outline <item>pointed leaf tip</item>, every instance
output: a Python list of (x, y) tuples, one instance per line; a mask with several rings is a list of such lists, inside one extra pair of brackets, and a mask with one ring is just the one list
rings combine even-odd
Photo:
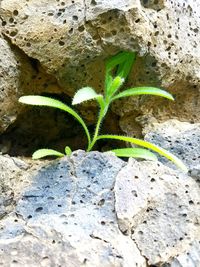
[(116, 156), (121, 157), (127, 157), (140, 158), (148, 160), (156, 161), (157, 159), (156, 155), (153, 153), (146, 149), (140, 148), (123, 148), (119, 149), (116, 149), (110, 150), (115, 153)]
[(88, 139), (89, 144), (90, 143), (91, 137), (86, 125), (82, 118), (80, 117), (78, 113), (73, 110), (73, 109), (62, 102), (58, 100), (48, 97), (36, 95), (30, 95), (28, 96), (23, 96), (19, 98), (19, 102), (26, 104), (40, 106), (46, 106), (59, 109), (69, 113), (70, 114), (77, 120), (78, 120), (84, 129)]
[(55, 150), (51, 149), (40, 149), (38, 150), (37, 150), (33, 153), (32, 158), (32, 159), (36, 160), (35, 159), (45, 158), (43, 157), (51, 156), (62, 157), (65, 155)]
[(80, 89), (79, 89), (74, 96), (72, 103), (72, 105), (80, 104), (81, 103), (85, 101), (96, 99), (102, 98), (102, 95), (101, 94), (97, 94), (93, 88), (89, 87), (84, 87)]
[(65, 154), (68, 156), (70, 156), (72, 152), (71, 148), (68, 146), (66, 146), (65, 149)]
[(126, 90), (121, 92), (112, 98), (115, 99), (116, 99), (124, 97), (132, 96), (147, 95), (153, 95), (163, 97), (173, 101), (174, 99), (174, 98), (171, 94), (164, 90), (158, 88), (152, 87), (137, 87), (133, 88), (127, 89)]
[(142, 140), (135, 138), (123, 136), (111, 135), (99, 135), (98, 138), (98, 140), (103, 139), (114, 139), (132, 143), (140, 146), (145, 147), (155, 152), (156, 152), (162, 156), (163, 156), (174, 163), (175, 164), (185, 173), (189, 172), (185, 164), (178, 158), (174, 155), (168, 151), (155, 145), (152, 143)]

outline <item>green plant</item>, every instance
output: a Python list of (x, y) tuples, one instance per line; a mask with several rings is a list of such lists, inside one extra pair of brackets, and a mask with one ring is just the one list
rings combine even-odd
[[(104, 95), (96, 93), (94, 89), (90, 87), (84, 87), (77, 91), (73, 98), (72, 105), (76, 105), (89, 100), (96, 100), (99, 106), (99, 114), (95, 129), (93, 136), (91, 136), (86, 124), (76, 111), (62, 102), (48, 97), (40, 96), (24, 96), (20, 97), (19, 102), (31, 105), (47, 106), (59, 109), (65, 111), (73, 116), (82, 126), (87, 137), (88, 143), (87, 151), (91, 151), (98, 140), (103, 139), (114, 139), (128, 142), (145, 148), (140, 148), (136, 147), (132, 148), (125, 148), (110, 150), (120, 157), (133, 157), (154, 160), (158, 159), (155, 154), (148, 150), (149, 149), (158, 153), (175, 163), (181, 169), (186, 172), (187, 170), (186, 166), (175, 156), (169, 152), (149, 142), (135, 138), (125, 136), (113, 135), (103, 135), (99, 134), (101, 124), (112, 102), (117, 99), (129, 96), (147, 95), (147, 94), (159, 96), (166, 98), (170, 100), (174, 100), (173, 96), (166, 91), (153, 87), (139, 87), (127, 89), (120, 92), (119, 91), (127, 77), (136, 58), (136, 53), (126, 52), (120, 52), (120, 53), (110, 58), (106, 63), (105, 86)], [(48, 149), (40, 149), (33, 153), (33, 159), (37, 159), (48, 156), (64, 156), (64, 154), (54, 150)], [(67, 146), (65, 149), (65, 155), (71, 155), (71, 149)]]

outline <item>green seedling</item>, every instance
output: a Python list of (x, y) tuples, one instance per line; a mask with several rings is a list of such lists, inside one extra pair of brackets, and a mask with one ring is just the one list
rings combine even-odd
[[(170, 160), (185, 172), (188, 170), (181, 160), (166, 150), (146, 141), (131, 137), (116, 135), (102, 135), (99, 133), (102, 122), (106, 115), (111, 104), (114, 100), (130, 96), (153, 95), (163, 97), (173, 101), (174, 99), (172, 95), (164, 90), (153, 87), (139, 87), (131, 88), (119, 91), (128, 76), (136, 57), (136, 53), (126, 52), (120, 52), (120, 53), (110, 58), (106, 63), (105, 86), (104, 94), (97, 94), (94, 89), (90, 87), (85, 87), (78, 90), (75, 94), (71, 105), (76, 105), (89, 100), (96, 100), (99, 106), (99, 113), (93, 136), (91, 135), (84, 121), (76, 111), (62, 102), (45, 96), (35, 96), (33, 95), (20, 97), (19, 102), (26, 104), (40, 106), (46, 106), (56, 108), (65, 111), (73, 116), (82, 126), (87, 137), (88, 142), (87, 151), (91, 151), (94, 147), (97, 141), (101, 139), (113, 139), (128, 142), (141, 147), (115, 149), (111, 150), (116, 156), (123, 157), (128, 157), (141, 158), (149, 160), (157, 160), (156, 155), (150, 151), (156, 152)], [(49, 156), (55, 156), (60, 157), (71, 154), (71, 149), (67, 146), (65, 149), (65, 154), (51, 149), (40, 149), (32, 154), (33, 159), (37, 159)]]

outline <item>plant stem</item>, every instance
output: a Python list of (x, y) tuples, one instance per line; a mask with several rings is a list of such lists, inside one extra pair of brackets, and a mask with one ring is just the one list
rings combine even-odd
[(100, 128), (102, 121), (106, 114), (108, 109), (109, 104), (105, 104), (105, 106), (100, 109), (99, 115), (95, 130), (94, 135), (90, 144), (88, 145), (87, 152), (91, 151), (91, 150), (95, 144), (98, 138), (98, 136)]

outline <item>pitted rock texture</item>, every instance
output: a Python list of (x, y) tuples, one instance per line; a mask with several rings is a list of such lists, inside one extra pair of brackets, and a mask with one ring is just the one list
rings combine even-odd
[(16, 202), (20, 194), (21, 187), (25, 187), (26, 183), (24, 183), (24, 179), (26, 175), (25, 172), (23, 174), (23, 178), (22, 176), (22, 172), (27, 170), (29, 165), (23, 161), (17, 158), (12, 158), (8, 156), (4, 156), (0, 155), (0, 218), (2, 218), (8, 214), (15, 209)]
[[(200, 183), (200, 124), (198, 123), (195, 124), (186, 122), (181, 122), (177, 120), (170, 120), (163, 123), (153, 123), (145, 128), (144, 129), (145, 134), (145, 139), (162, 147), (166, 149), (171, 152), (182, 160), (187, 166), (189, 170), (189, 174), (194, 178)], [(162, 161), (169, 166), (173, 168), (172, 164), (163, 158)]]
[[(113, 110), (121, 117), (121, 124), (124, 131), (128, 131), (129, 124), (133, 121), (136, 116), (149, 113), (153, 114), (161, 120), (172, 116), (187, 120), (199, 121), (200, 116), (199, 111), (199, 90), (200, 74), (199, 70), (200, 60), (198, 45), (200, 41), (200, 22), (199, 18), (200, 6), (199, 1), (165, 0), (154, 1), (134, 0), (125, 1), (114, 0), (110, 1), (88, 0), (67, 1), (47, 0), (40, 1), (34, 0), (27, 1), (23, 0), (1, 0), (0, 15), (2, 22), (2, 32), (14, 44), (30, 57), (36, 59), (46, 71), (55, 77), (65, 93), (72, 96), (75, 90), (83, 86), (89, 85), (94, 87), (99, 91), (103, 90), (104, 76), (104, 60), (109, 56), (123, 50), (138, 51), (138, 58), (127, 86), (143, 85), (164, 87), (176, 95), (176, 103), (161, 99), (145, 97), (119, 101)], [(89, 104), (90, 110), (88, 111), (87, 105), (81, 109), (82, 114), (90, 121), (94, 121), (93, 104)], [(38, 92), (43, 93), (42, 87)]]
[[(188, 177), (165, 167), (159, 167), (159, 164), (150, 162), (137, 162), (131, 159), (128, 164), (120, 171), (116, 178), (115, 191), (116, 204), (115, 206), (120, 229), (134, 240), (140, 250), (142, 255), (148, 259), (148, 263), (156, 266), (162, 263), (169, 262), (178, 256), (183, 259), (186, 253), (191, 256), (189, 251), (194, 249), (197, 256), (197, 260), (195, 264), (190, 266), (199, 266), (200, 262), (199, 246), (200, 238), (200, 219), (199, 221), (200, 210), (199, 193), (198, 186), (195, 181)], [(195, 243), (199, 245), (194, 248), (191, 248)]]
[(30, 82), (29, 78), (32, 76), (28, 74), (32, 71), (29, 63), (25, 60), (23, 60), (23, 56), (17, 51), (13, 51), (14, 47), (11, 48), (10, 44), (0, 36), (0, 48), (1, 46), (0, 55), (0, 70), (1, 74), (0, 79), (0, 133), (4, 130), (13, 122), (14, 122), (17, 116), (17, 110), (18, 110), (16, 106), (18, 97), (23, 90), (23, 84)]
[[(199, 81), (200, 77), (197, 62), (199, 62), (198, 49), (199, 14), (200, 7), (197, 1), (170, 1), (166, 0), (159, 4), (159, 13), (151, 4), (147, 5), (137, 0), (131, 1), (121, 1), (117, 0), (107, 1), (99, 1), (83, 0), (65, 2), (52, 0), (48, 1), (43, 0), (39, 3), (35, 0), (30, 1), (6, 0), (1, 2), (1, 12), (3, 31), (12, 41), (30, 56), (39, 60), (49, 71), (55, 73), (60, 72), (67, 64), (75, 66), (88, 57), (93, 58), (103, 54), (103, 48), (114, 47), (122, 49), (137, 49), (141, 48), (141, 55), (148, 51), (160, 58), (160, 61), (176, 71), (181, 68), (186, 74)], [(188, 52), (192, 53), (188, 59), (187, 55)], [(190, 68), (186, 65), (190, 63)]]
[(37, 66), (37, 62), (32, 59), (28, 58), (22, 51), (15, 46), (11, 44), (8, 38), (4, 38), (0, 33), (0, 74), (1, 72), (0, 79), (0, 134), (4, 131), (17, 119), (18, 115), (22, 110), (22, 105), (18, 104), (18, 99), (21, 95), (26, 94), (36, 94), (40, 92), (46, 93), (44, 92), (52, 93), (59, 92), (59, 87), (56, 81), (52, 76), (45, 73), (44, 72), (41, 67)]
[[(147, 267), (149, 263), (159, 266), (181, 266), (185, 267), (184, 262), (192, 262), (191, 267), (198, 267), (200, 262), (199, 255), (199, 214), (200, 192), (196, 183), (193, 179), (160, 164), (149, 162), (139, 162), (132, 160), (127, 163), (108, 153), (75, 151), (70, 158), (66, 157), (60, 160), (35, 162), (0, 156), (1, 176), (5, 174), (4, 183), (9, 185), (10, 189), (13, 193), (13, 203), (16, 202), (9, 211), (0, 221), (0, 262), (2, 266), (91, 266), (102, 266)], [(11, 168), (11, 176), (5, 166), (5, 161)], [(8, 180), (10, 176), (12, 183)], [(17, 173), (12, 171), (17, 169)], [(183, 265), (175, 265), (179, 263)]]
[(116, 157), (109, 155), (103, 155), (96, 153), (85, 154), (84, 152), (75, 152), (70, 159), (65, 158), (48, 163), (40, 163), (38, 166), (34, 164), (33, 168), (28, 170), (29, 176), (23, 178), (29, 183), (29, 187), (21, 187), (21, 195), (17, 202), (15, 210), (8, 216), (0, 222), (1, 227), (0, 250), (0, 261), (3, 266), (12, 266), (12, 264), (18, 264), (18, 266), (116, 266), (146, 266), (145, 260), (141, 255), (139, 250), (129, 237), (124, 236), (118, 228), (114, 206), (114, 195), (113, 188), (116, 175), (125, 163)]
[(171, 265), (169, 264), (166, 265), (166, 267), (170, 267), (168, 266), (175, 267), (193, 266), (199, 266), (200, 258), (200, 249), (199, 242), (193, 242), (195, 243), (191, 244), (190, 248), (187, 253), (187, 257), (185, 253), (181, 255), (177, 256), (177, 258), (172, 261)]

